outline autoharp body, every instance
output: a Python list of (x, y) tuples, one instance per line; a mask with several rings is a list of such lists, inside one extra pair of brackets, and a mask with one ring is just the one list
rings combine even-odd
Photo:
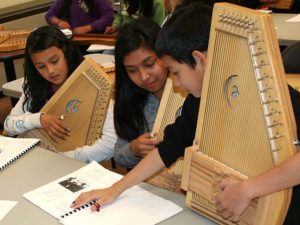
[[(178, 87), (174, 87), (171, 76), (167, 80), (159, 107), (154, 125), (151, 133), (156, 133), (159, 141), (163, 140), (164, 130), (167, 125), (172, 124), (175, 120), (180, 114), (183, 103), (187, 95), (187, 93)], [(147, 182), (165, 189), (173, 191), (180, 191), (181, 178), (183, 166), (183, 157), (174, 162), (171, 167), (164, 169), (150, 178), (145, 181)]]
[[(235, 176), (239, 179), (255, 176), (279, 164), (295, 152), (296, 128), (292, 107), (273, 24), (270, 15), (226, 3), (219, 3), (214, 5), (208, 52), (208, 60), (204, 78), (197, 128), (193, 145), (185, 150), (182, 180), (182, 188), (187, 191), (186, 203), (188, 207), (200, 213), (221, 224), (235, 224), (223, 218), (215, 211), (214, 198), (217, 192), (217, 183), (228, 174)], [(240, 225), (269, 225), (282, 224), (290, 202), (291, 190), (287, 189), (258, 199), (253, 201), (241, 217)]]
[(0, 52), (14, 51), (15, 50), (24, 49), (26, 45), (26, 41), (29, 34), (30, 34), (31, 30), (27, 29), (6, 29), (2, 26), (0, 26)]
[(268, 7), (283, 9), (290, 9), (291, 7), (294, 2), (294, 0), (272, 0), (274, 1), (266, 0), (261, 0), (260, 2), (262, 3), (260, 7), (263, 8), (267, 7), (270, 8)]
[(65, 140), (53, 141), (43, 129), (37, 129), (27, 132), (26, 137), (34, 137), (42, 139), (42, 146), (53, 151), (68, 151), (86, 145), (91, 145), (101, 136), (102, 130), (111, 96), (114, 81), (114, 77), (105, 73), (103, 69), (95, 62), (90, 58), (86, 58), (65, 82), (55, 94), (51, 98), (41, 110), (41, 112), (45, 112), (60, 117), (61, 115), (65, 115), (64, 124), (70, 128), (70, 136)]

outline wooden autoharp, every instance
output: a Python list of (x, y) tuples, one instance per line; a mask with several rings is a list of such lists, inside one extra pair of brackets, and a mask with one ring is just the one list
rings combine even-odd
[[(175, 87), (173, 84), (172, 78), (169, 77), (167, 80), (159, 107), (154, 125), (152, 131), (153, 135), (155, 132), (159, 141), (163, 140), (164, 130), (167, 125), (172, 124), (175, 120), (181, 113), (181, 109), (184, 101), (187, 95), (187, 93), (178, 87)], [(183, 157), (175, 162), (171, 167), (163, 169), (162, 171), (156, 174), (150, 178), (145, 181), (147, 182), (160, 187), (166, 189), (173, 191), (180, 191), (181, 178), (183, 166)]]
[(5, 29), (5, 27), (1, 26), (0, 27), (0, 52), (14, 51), (15, 50), (24, 49), (26, 45), (26, 41), (29, 34), (30, 34), (31, 30), (27, 29)]
[(42, 140), (42, 146), (48, 149), (56, 151), (68, 151), (86, 145), (92, 145), (101, 135), (113, 87), (114, 77), (105, 73), (103, 69), (94, 61), (90, 58), (86, 58), (65, 82), (55, 94), (51, 98), (41, 110), (41, 112), (46, 112), (50, 114), (58, 116), (65, 115), (64, 123), (71, 129), (70, 136), (65, 140), (53, 141), (43, 129), (35, 129), (27, 133), (25, 137), (35, 137)]
[(294, 1), (295, 0), (272, 0), (274, 1), (266, 0), (260, 0), (261, 4), (262, 3), (260, 7), (265, 8), (265, 7), (269, 8), (269, 7), (273, 8), (286, 9), (290, 9)]
[[(197, 128), (193, 145), (185, 151), (182, 181), (182, 188), (187, 191), (186, 203), (188, 207), (200, 213), (221, 224), (235, 224), (228, 220), (223, 219), (216, 211), (213, 199), (218, 192), (217, 185), (220, 180), (229, 174), (235, 176), (239, 179), (255, 176), (279, 164), (295, 152), (294, 140), (296, 140), (296, 126), (285, 76), (272, 20), (270, 15), (253, 10), (226, 3), (219, 3), (214, 6), (209, 42), (207, 67), (205, 71)], [(289, 204), (292, 190), (288, 189), (254, 200), (241, 217), (240, 225), (278, 225), (283, 223)]]

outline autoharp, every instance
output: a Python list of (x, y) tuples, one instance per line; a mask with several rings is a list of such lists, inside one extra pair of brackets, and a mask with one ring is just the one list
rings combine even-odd
[(6, 29), (2, 26), (0, 26), (0, 52), (4, 52), (17, 50), (24, 49), (26, 45), (26, 41), (29, 34), (30, 34), (31, 30), (27, 29)]
[(261, 0), (260, 2), (262, 3), (260, 7), (265, 8), (265, 7), (269, 8), (269, 7), (273, 8), (286, 9), (290, 9), (294, 1), (295, 0), (272, 0), (274, 1), (266, 0)]
[[(219, 3), (214, 6), (208, 51), (208, 60), (205, 72), (197, 127), (193, 145), (185, 150), (182, 183), (182, 188), (187, 191), (186, 203), (188, 207), (200, 213), (221, 224), (227, 224), (234, 225), (231, 221), (223, 219), (216, 211), (213, 199), (218, 192), (217, 185), (220, 180), (229, 174), (235, 176), (239, 179), (255, 176), (279, 164), (295, 152), (296, 126), (285, 76), (272, 20), (270, 15), (227, 3)], [(240, 225), (278, 225), (283, 223), (289, 204), (291, 196), (291, 188), (254, 200), (241, 217)]]
[(103, 69), (94, 61), (90, 58), (87, 57), (72, 74), (46, 104), (40, 111), (58, 116), (65, 115), (64, 123), (71, 129), (70, 136), (65, 140), (53, 141), (43, 129), (35, 129), (27, 133), (25, 137), (35, 137), (42, 140), (42, 146), (53, 151), (68, 151), (86, 145), (91, 145), (100, 137), (105, 119), (113, 87), (114, 77), (105, 73)]
[[(164, 130), (167, 125), (172, 124), (175, 120), (180, 114), (183, 103), (187, 95), (187, 93), (178, 87), (175, 87), (173, 84), (172, 78), (169, 77), (167, 80), (157, 114), (152, 131), (152, 134), (156, 133), (159, 141), (163, 140)], [(173, 191), (180, 191), (181, 178), (183, 166), (183, 157), (175, 162), (172, 166), (168, 168), (164, 168), (161, 172), (158, 173), (146, 180), (147, 182), (160, 187), (166, 189)]]

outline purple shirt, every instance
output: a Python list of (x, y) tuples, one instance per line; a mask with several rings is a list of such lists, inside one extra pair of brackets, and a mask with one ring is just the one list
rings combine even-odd
[[(78, 0), (72, 0), (70, 7), (70, 17), (68, 21), (72, 29), (78, 27), (87, 25), (91, 25), (92, 29), (92, 32), (103, 33), (106, 26), (111, 26), (113, 19), (113, 10), (110, 1), (106, 0), (94, 0), (95, 9), (95, 13), (88, 12), (88, 10), (83, 0), (82, 1)], [(50, 19), (54, 16), (61, 18), (63, 11), (62, 9), (64, 0), (55, 0), (55, 1), (50, 8), (47, 13), (45, 17), (47, 22), (50, 24)]]

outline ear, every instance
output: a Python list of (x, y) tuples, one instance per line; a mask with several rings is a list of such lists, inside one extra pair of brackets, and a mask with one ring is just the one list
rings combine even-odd
[(197, 50), (194, 50), (192, 53), (192, 55), (196, 63), (197, 64), (203, 66), (201, 67), (205, 67), (206, 66), (207, 58), (207, 53), (205, 52), (201, 52)]

